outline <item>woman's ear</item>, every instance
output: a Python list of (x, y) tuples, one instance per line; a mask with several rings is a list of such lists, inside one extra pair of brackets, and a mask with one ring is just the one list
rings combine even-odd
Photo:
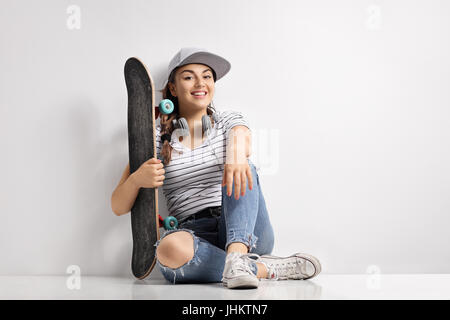
[(176, 91), (175, 86), (171, 83), (169, 81), (168, 86), (169, 84), (169, 89), (170, 91), (172, 96), (175, 97), (176, 97)]

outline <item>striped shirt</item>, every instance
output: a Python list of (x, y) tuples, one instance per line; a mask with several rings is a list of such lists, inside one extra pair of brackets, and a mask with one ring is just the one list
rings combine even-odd
[[(216, 110), (216, 120), (208, 136), (201, 145), (192, 150), (184, 145), (175, 138), (169, 143), (173, 147), (170, 164), (164, 166), (165, 173), (165, 177), (162, 188), (167, 202), (167, 207), (170, 215), (176, 217), (179, 222), (181, 222), (193, 214), (208, 207), (218, 206), (222, 206), (222, 189), (221, 185), (226, 154), (227, 139), (231, 128), (239, 125), (243, 125), (249, 128), (249, 124), (240, 112), (230, 111), (220, 111)], [(161, 134), (160, 117), (156, 121), (156, 139), (157, 157), (160, 158), (161, 144)]]

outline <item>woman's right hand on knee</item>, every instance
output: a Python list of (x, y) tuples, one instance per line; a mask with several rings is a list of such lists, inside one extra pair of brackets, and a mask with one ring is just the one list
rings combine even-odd
[(165, 170), (163, 168), (164, 166), (160, 159), (152, 158), (145, 162), (132, 174), (135, 185), (140, 188), (154, 188), (162, 186), (163, 184)]

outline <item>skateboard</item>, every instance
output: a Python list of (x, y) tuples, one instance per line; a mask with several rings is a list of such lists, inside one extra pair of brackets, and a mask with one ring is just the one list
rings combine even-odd
[[(170, 101), (162, 101), (159, 108), (154, 106), (154, 83), (146, 67), (137, 57), (131, 57), (125, 63), (124, 72), (128, 98), (128, 138), (129, 152), (130, 174), (134, 173), (145, 161), (157, 156), (156, 150), (155, 127), (155, 113), (158, 117), (161, 112), (170, 112)], [(156, 263), (156, 249), (155, 244), (160, 238), (159, 228), (174, 229), (178, 226), (177, 220), (170, 216), (163, 220), (158, 211), (158, 188), (140, 188), (139, 192), (131, 211), (131, 221), (133, 242), (132, 259), (131, 265), (133, 275), (139, 279), (143, 279), (151, 273)]]

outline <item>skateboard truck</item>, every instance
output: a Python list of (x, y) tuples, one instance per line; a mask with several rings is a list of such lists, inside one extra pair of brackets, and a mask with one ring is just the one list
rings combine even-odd
[(176, 218), (172, 216), (169, 216), (164, 219), (159, 215), (158, 214), (159, 224), (159, 228), (164, 227), (165, 230), (175, 230), (178, 226), (178, 222)]

